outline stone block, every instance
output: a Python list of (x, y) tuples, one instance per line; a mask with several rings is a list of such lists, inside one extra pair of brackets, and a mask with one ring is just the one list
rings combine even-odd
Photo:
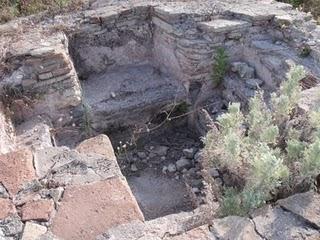
[[(132, 194), (129, 187), (125, 181), (118, 177), (90, 184), (74, 187), (70, 187), (66, 189), (59, 208), (53, 220), (52, 231), (54, 234), (63, 239), (72, 239), (76, 240), (81, 239), (86, 239), (90, 240), (112, 227), (135, 220), (143, 221), (144, 218), (135, 199)], [(73, 210), (78, 209), (78, 211)]]
[(31, 181), (36, 178), (34, 169), (33, 164), (33, 155), (31, 151), (24, 149), (22, 149), (2, 155), (0, 155), (0, 181), (5, 187), (9, 192), (10, 195), (15, 195), (22, 188), (24, 184)]
[(41, 199), (42, 200), (32, 201), (28, 202), (22, 206), (21, 211), (21, 217), (23, 221), (33, 220), (42, 221), (49, 221), (52, 213), (54, 209), (54, 204), (53, 200), (49, 200)]
[(231, 20), (221, 19), (217, 19), (209, 22), (203, 22), (199, 23), (199, 27), (204, 31), (213, 33), (230, 32), (236, 30), (243, 30), (250, 27), (252, 25), (251, 23), (239, 20)]

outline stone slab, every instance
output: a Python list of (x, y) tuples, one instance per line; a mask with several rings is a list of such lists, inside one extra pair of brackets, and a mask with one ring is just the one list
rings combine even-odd
[(34, 169), (33, 164), (33, 156), (32, 152), (26, 149), (22, 149), (17, 151), (11, 152), (0, 156), (0, 181), (5, 187), (11, 195), (15, 195), (22, 188), (24, 184), (31, 181), (36, 178)]
[(97, 136), (86, 140), (80, 143), (76, 148), (77, 151), (81, 153), (93, 153), (102, 155), (111, 160), (116, 160), (116, 159), (113, 147), (110, 140), (107, 135), (101, 134)]
[(265, 207), (257, 210), (252, 216), (255, 227), (257, 232), (266, 239), (279, 240), (287, 240), (296, 239), (311, 240), (320, 239), (320, 235), (319, 231), (307, 225), (306, 222), (300, 219), (293, 214), (289, 212), (283, 210), (278, 206), (273, 208), (269, 205)]
[(315, 225), (319, 228), (320, 228), (320, 194), (311, 191), (304, 193), (296, 194), (292, 196), (285, 199), (279, 200), (278, 203), (281, 207), (301, 217), (307, 221)]
[(199, 23), (199, 27), (204, 31), (212, 33), (217, 33), (230, 32), (236, 30), (242, 30), (247, 28), (251, 26), (252, 25), (251, 23), (239, 20), (231, 20), (221, 19), (217, 19), (209, 22), (203, 22)]
[(21, 211), (21, 217), (23, 221), (32, 220), (44, 221), (48, 221), (49, 220), (54, 209), (54, 204), (53, 200), (47, 200), (41, 199), (43, 200), (31, 201), (26, 203), (26, 204), (22, 206)]
[(23, 233), (21, 240), (34, 240), (39, 239), (40, 236), (46, 233), (47, 229), (46, 227), (35, 223), (29, 222), (28, 221), (25, 225)]
[(131, 192), (126, 182), (118, 177), (90, 184), (73, 187), (69, 187), (65, 190), (64, 195), (59, 208), (53, 221), (52, 232), (63, 239), (70, 240), (86, 239), (88, 240), (93, 239), (100, 234), (112, 227), (135, 220), (143, 221), (144, 219), (136, 201)]

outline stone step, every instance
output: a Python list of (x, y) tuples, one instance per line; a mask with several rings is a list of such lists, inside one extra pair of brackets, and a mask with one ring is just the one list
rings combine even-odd
[(208, 22), (203, 22), (199, 23), (199, 28), (206, 32), (211, 33), (225, 33), (237, 30), (245, 30), (249, 28), (252, 24), (248, 22), (239, 20), (215, 19), (217, 20), (215, 20)]

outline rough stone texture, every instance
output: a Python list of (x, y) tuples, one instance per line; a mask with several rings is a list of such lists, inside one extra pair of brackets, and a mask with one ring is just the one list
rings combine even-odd
[(81, 153), (93, 153), (102, 155), (106, 157), (106, 159), (115, 160), (116, 160), (115, 154), (110, 140), (106, 135), (101, 134), (93, 138), (88, 139), (80, 143), (76, 148), (77, 151)]
[(209, 231), (209, 227), (207, 226), (203, 226), (196, 228), (189, 231), (180, 235), (172, 237), (173, 238), (168, 238), (166, 239), (177, 240), (196, 240), (194, 239), (201, 240), (214, 240), (215, 238), (213, 234)]
[(25, 149), (12, 152), (0, 156), (0, 181), (5, 187), (11, 195), (15, 195), (22, 187), (25, 184), (35, 179), (35, 174), (33, 166), (33, 156), (31, 151)]
[(97, 237), (98, 240), (117, 240), (156, 239), (167, 239), (163, 237), (167, 237), (169, 240), (171, 236), (179, 235), (199, 226), (205, 225), (213, 217), (212, 215), (215, 210), (217, 206), (210, 208), (204, 206), (194, 210), (193, 212), (182, 212), (178, 214), (173, 214), (152, 220), (144, 222), (138, 221), (134, 221), (130, 223), (117, 226), (112, 228), (103, 234)]
[[(107, 180), (86, 185), (67, 188), (55, 217), (53, 220), (52, 231), (57, 236), (67, 240), (72, 239), (93, 239), (105, 230), (114, 226), (135, 220), (139, 220), (143, 221), (143, 216), (126, 182), (119, 178), (112, 178)], [(78, 209), (81, 211), (74, 211), (74, 209)]]
[(243, 21), (235, 20), (237, 21), (231, 20), (221, 19), (217, 19), (209, 22), (204, 22), (199, 24), (200, 28), (204, 30), (204, 31), (216, 33), (226, 32), (230, 32), (234, 30), (244, 29), (250, 27), (251, 25), (250, 23)]
[[(85, 153), (80, 153), (75, 150), (71, 150), (65, 147), (53, 147), (39, 150), (35, 153), (35, 165), (38, 176), (41, 177), (47, 176), (47, 178), (54, 187), (58, 186), (73, 185), (79, 185), (109, 178), (116, 176), (122, 176), (120, 169), (115, 158), (107, 158), (103, 155), (89, 152)], [(92, 145), (92, 150), (97, 149), (103, 150), (98, 147), (99, 145)]]
[[(149, 65), (142, 65), (138, 66), (132, 66), (120, 67), (111, 71), (106, 74), (96, 75), (91, 75), (84, 85), (84, 94), (90, 109), (89, 111), (91, 118), (93, 128), (98, 129), (105, 129), (118, 125), (123, 126), (136, 124), (141, 125), (153, 116), (153, 113), (176, 101), (178, 103), (182, 101), (186, 95), (184, 87), (177, 81), (161, 73), (156, 69)], [(99, 91), (99, 89), (104, 89), (104, 91)]]
[(262, 240), (262, 238), (255, 232), (253, 223), (251, 223), (249, 219), (241, 217), (234, 216), (230, 216), (222, 219), (217, 219), (213, 220), (213, 222), (211, 230), (215, 236), (219, 239), (248, 240)]
[(4, 237), (4, 239), (9, 239), (11, 240), (11, 236), (13, 240), (15, 236), (16, 238), (18, 238), (23, 229), (23, 223), (22, 223), (20, 218), (16, 215), (14, 215), (0, 221), (0, 237)]
[(50, 147), (46, 148), (37, 150), (34, 154), (34, 163), (38, 177), (41, 178), (45, 176), (53, 167), (57, 168), (63, 165), (72, 161), (76, 157), (71, 157), (74, 155), (69, 154), (69, 149), (66, 147)]
[(51, 200), (36, 200), (38, 201), (34, 201), (28, 202), (22, 206), (21, 211), (21, 216), (23, 221), (34, 220), (43, 221), (47, 221), (49, 220), (54, 209), (54, 202)]
[(8, 217), (14, 213), (15, 213), (15, 208), (11, 201), (12, 200), (0, 198), (0, 220), (4, 219)]
[(46, 227), (35, 223), (29, 222), (28, 221), (25, 225), (23, 232), (23, 234), (21, 240), (35, 240), (40, 238), (40, 236), (46, 233), (47, 229)]
[(16, 145), (20, 148), (28, 147), (29, 148), (33, 150), (42, 149), (44, 148), (53, 146), (51, 137), (50, 128), (49, 124), (48, 124), (44, 121), (41, 119), (35, 118), (27, 121), (16, 127)]
[(320, 238), (320, 234), (319, 231), (309, 226), (304, 222), (291, 213), (283, 210), (279, 207), (272, 208), (271, 206), (267, 206), (258, 210), (252, 215), (256, 231), (262, 236), (267, 239), (281, 240), (300, 239), (316, 239)]
[(320, 195), (317, 193), (312, 192), (309, 192), (305, 193), (297, 194), (282, 200), (279, 200), (277, 203), (283, 208), (313, 224), (319, 228), (320, 228)]

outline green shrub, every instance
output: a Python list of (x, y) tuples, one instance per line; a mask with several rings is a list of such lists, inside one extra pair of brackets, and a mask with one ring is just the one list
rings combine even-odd
[[(244, 180), (245, 184), (235, 189), (224, 190), (221, 202), (221, 215), (228, 215), (232, 214), (243, 215), (253, 208), (257, 208), (273, 198), (284, 184), (290, 184), (296, 181), (295, 177), (304, 178), (315, 178), (320, 172), (320, 114), (318, 110), (302, 116), (294, 113), (301, 91), (299, 82), (305, 75), (303, 67), (297, 66), (288, 73), (287, 80), (282, 83), (278, 92), (271, 95), (270, 102), (266, 103), (264, 99), (264, 92), (259, 90), (249, 102), (249, 109), (246, 115), (241, 114), (239, 103), (233, 103), (229, 105), (228, 112), (221, 115), (217, 120), (219, 131), (209, 131), (204, 141), (205, 145), (204, 152), (206, 157), (212, 164), (225, 169)], [(301, 168), (297, 173), (293, 165), (299, 161)]]
[(226, 53), (224, 48), (217, 48), (216, 53), (214, 56), (213, 71), (212, 78), (214, 85), (215, 86), (219, 85), (223, 80), (226, 74), (229, 67), (228, 57)]

